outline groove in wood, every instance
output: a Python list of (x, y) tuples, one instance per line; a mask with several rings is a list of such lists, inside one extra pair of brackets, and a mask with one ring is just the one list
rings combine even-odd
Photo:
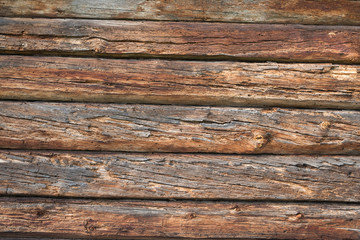
[(0, 51), (4, 53), (42, 54), (54, 54), (118, 57), (151, 57), (174, 58), (203, 59), (221, 59), (263, 61), (331, 62), (360, 63), (360, 26), (319, 26), (297, 25), (262, 24), (213, 23), (181, 22), (120, 21), (102, 20), (46, 19), (0, 18)]
[(104, 104), (60, 103), (34, 102), (16, 102), (6, 101), (0, 103), (0, 148), (25, 149), (93, 150), (152, 152), (186, 152), (243, 153), (300, 154), (360, 154), (360, 111), (353, 111), (284, 109), (278, 108), (266, 109), (254, 108), (204, 107), (157, 105), (126, 105)]
[(78, 0), (59, 0), (55, 2), (46, 0), (0, 0), (0, 16), (68, 18), (132, 19), (191, 21), (214, 21), (237, 22), (262, 23), (288, 23), (317, 24), (360, 25), (360, 1), (342, 0), (333, 1), (329, 0), (322, 1), (292, 0), (285, 1), (279, 0), (232, 0), (224, 1), (202, 0), (184, 0), (180, 1), (174, 0), (161, 1), (157, 0), (105, 0), (94, 0), (90, 1)]
[(105, 102), (205, 105), (240, 106), (269, 106), (315, 108), (360, 109), (360, 66), (352, 65), (320, 64), (290, 64), (268, 63), (214, 62), (147, 60), (124, 60), (102, 59), (47, 57), (15, 56), (0, 56), (0, 99), (27, 100)]

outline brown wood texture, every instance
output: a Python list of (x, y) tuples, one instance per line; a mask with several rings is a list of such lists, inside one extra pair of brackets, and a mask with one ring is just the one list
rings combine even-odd
[(293, 156), (259, 155), (255, 156), (243, 155), (160, 154), (96, 153), (71, 152), (5, 151), (0, 151), (0, 195), (22, 195), (82, 197), (111, 198), (170, 199), (206, 199), (217, 200), (221, 199), (246, 200), (279, 200), (343, 201), (360, 202), (360, 157), (350, 156)]
[[(4, 239), (9, 240), (52, 240), (55, 238), (44, 238), (40, 237), (42, 238), (36, 237), (7, 237)], [(75, 240), (83, 239), (85, 238), (72, 238), (70, 239)], [(66, 240), (63, 238), (56, 238), (56, 240)]]
[(263, 61), (331, 62), (360, 63), (360, 26), (320, 26), (298, 25), (261, 24), (170, 22), (129, 21), (58, 19), (38, 19), (0, 18), (0, 51), (4, 53), (85, 55), (91, 56), (124, 57), (152, 57), (175, 58), (208, 59), (229, 59)]
[(0, 203), (0, 236), (16, 236), (61, 237), (116, 238), (152, 238), (157, 239), (161, 237), (172, 239), (178, 237), (195, 239), (202, 238), (274, 239), (359, 239), (360, 209), (359, 205), (339, 204), (304, 203), (208, 202), (198, 202), (178, 201), (174, 202), (158, 201), (131, 201), (119, 200), (115, 201), (93, 200), (71, 200), (32, 198), (1, 198)]
[(159, 0), (94, 0), (90, 1), (80, 0), (59, 0), (55, 2), (46, 0), (0, 0), (0, 16), (68, 18), (129, 19), (134, 19), (190, 21), (219, 21), (238, 22), (261, 23), (290, 23), (313, 24), (319, 24), (360, 25), (360, 1), (342, 0), (335, 1), (331, 0), (314, 1), (302, 0), (290, 0), (286, 1), (278, 0), (232, 0), (224, 1), (202, 0), (184, 0), (180, 1), (174, 0), (169, 0), (165, 1)]
[[(0, 100), (0, 159), (0, 238), (133, 239), (360, 239), (360, 110), (360, 71), (360, 48), (360, 1), (268, 0), (241, 0), (237, 1), (191, 0), (58, 0), (0, 0)], [(36, 100), (51, 102), (22, 102)]]
[(16, 102), (6, 101), (0, 103), (0, 148), (29, 149), (97, 150), (155, 152), (194, 152), (239, 153), (306, 154), (360, 154), (360, 111), (354, 111), (283, 109), (274, 108), (270, 109), (247, 108), (175, 106), (165, 105), (126, 105), (104, 104), (60, 103), (32, 102)]
[(360, 109), (360, 66), (352, 65), (320, 64), (289, 64), (269, 63), (217, 62), (151, 60), (100, 59), (78, 58), (16, 56), (0, 56), (0, 98), (4, 99), (25, 100), (40, 100), (131, 103), (179, 104), (233, 106), (267, 106), (321, 108)]

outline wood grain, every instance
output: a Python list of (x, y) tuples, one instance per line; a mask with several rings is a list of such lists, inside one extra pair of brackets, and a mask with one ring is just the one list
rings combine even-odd
[(0, 99), (68, 101), (132, 103), (178, 104), (199, 105), (240, 106), (269, 106), (315, 108), (360, 109), (360, 66), (352, 65), (320, 64), (290, 64), (268, 63), (220, 62), (177, 61), (157, 60), (127, 60), (76, 58), (17, 56), (0, 56)]
[(250, 1), (244, 0), (212, 1), (214, 0), (184, 0), (180, 1), (174, 0), (161, 1), (157, 0), (120, 0), (94, 0), (90, 1), (80, 0), (60, 0), (56, 1), (38, 0), (0, 0), (0, 16), (68, 18), (132, 19), (191, 21), (216, 21), (239, 22), (262, 23), (286, 23), (319, 24), (360, 25), (360, 1), (342, 0), (333, 1), (331, 0), (313, 1), (303, 0), (289, 0), (285, 2), (281, 0), (254, 0)]
[(0, 195), (23, 195), (75, 197), (161, 199), (207, 199), (216, 200), (220, 199), (251, 200), (296, 200), (360, 202), (360, 157), (352, 156), (291, 156), (259, 155), (255, 156), (239, 155), (160, 154), (98, 153), (68, 152), (10, 151), (0, 151)]
[(0, 236), (26, 236), (70, 238), (80, 237), (121, 239), (138, 237), (142, 239), (147, 238), (156, 239), (163, 238), (187, 238), (196, 239), (200, 238), (275, 239), (359, 239), (360, 209), (359, 205), (307, 203), (278, 203), (256, 202), (195, 202), (181, 201), (177, 202), (155, 201), (134, 201), (87, 200), (20, 198), (2, 198), (0, 204), (0, 217), (1, 231)]
[(360, 154), (360, 111), (354, 111), (282, 109), (231, 108), (158, 105), (125, 105), (103, 104), (59, 103), (33, 102), (0, 102), (0, 148), (28, 149), (95, 150), (157, 152), (202, 152), (225, 153), (261, 153), (284, 154)]
[(2, 53), (82, 55), (93, 56), (122, 57), (150, 57), (200, 59), (221, 59), (261, 61), (284, 61), (360, 63), (360, 27), (354, 26), (321, 26), (266, 24), (207, 23), (187, 22), (120, 21), (59, 19), (37, 19), (3, 18), (0, 21), (0, 49)]

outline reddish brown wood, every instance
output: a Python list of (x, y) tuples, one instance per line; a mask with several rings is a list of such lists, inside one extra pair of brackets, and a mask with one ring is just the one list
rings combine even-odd
[(360, 25), (360, 5), (359, 1), (344, 0), (324, 0), (320, 1), (308, 0), (289, 0), (285, 1), (279, 0), (230, 0), (224, 1), (202, 0), (184, 0), (180, 1), (174, 0), (161, 1), (155, 0), (124, 0), (120, 1), (116, 0), (94, 0), (90, 1), (78, 0), (57, 0), (56, 2), (45, 0), (0, 0), (0, 16), (7, 16), (31, 17), (74, 18), (127, 19), (170, 20), (201, 21), (216, 21), (262, 23), (288, 23), (319, 24)]
[(159, 105), (130, 105), (30, 102), (8, 102), (0, 102), (0, 148), (29, 149), (97, 150), (154, 152), (202, 152), (225, 153), (261, 153), (284, 154), (360, 154), (360, 112), (352, 111), (281, 109), (200, 107)]
[(120, 21), (58, 19), (37, 19), (3, 18), (0, 21), (0, 51), (8, 53), (81, 55), (95, 55), (111, 57), (152, 57), (175, 58), (208, 59), (227, 59), (267, 61), (339, 62), (360, 63), (360, 27), (354, 26), (317, 26), (295, 25), (263, 24), (210, 23), (180, 22)]
[(268, 199), (330, 201), (341, 201), (360, 202), (360, 157), (352, 156), (283, 156), (265, 155), (251, 156), (241, 155), (161, 154), (98, 153), (69, 152), (9, 151), (0, 151), (0, 194), (9, 195), (66, 196), (70, 197), (125, 198), (138, 198), (147, 199), (151, 198), (202, 199), (227, 199), (260, 200)]
[(164, 238), (188, 238), (193, 239), (208, 238), (247, 239), (251, 238), (262, 239), (359, 239), (360, 209), (359, 205), (354, 205), (327, 203), (277, 203), (255, 202), (196, 202), (180, 201), (172, 202), (160, 201), (84, 200), (28, 198), (2, 198), (0, 204), (0, 237), (13, 236), (64, 237), (68, 238), (85, 237), (94, 239), (103, 238), (119, 239), (128, 238), (132, 239), (138, 237), (142, 239), (147, 238), (155, 239)]
[(268, 63), (222, 62), (175, 61), (155, 60), (127, 60), (76, 58), (16, 56), (0, 56), (0, 98), (4, 99), (27, 100), (39, 100), (133, 103), (183, 104), (197, 105), (248, 106), (269, 106), (321, 108), (360, 109), (360, 66), (352, 65), (318, 64), (290, 64)]
[[(0, 102), (0, 148), (8, 148), (0, 151), (0, 225), (0, 237), (16, 239), (20, 237), (115, 239), (360, 239), (360, 168), (358, 156), (305, 156), (292, 154), (360, 154), (360, 111), (175, 106), (98, 104), (93, 102), (176, 104), (201, 105), (359, 109), (359, 66), (333, 63), (360, 63), (360, 26), (323, 26), (317, 25), (360, 25), (360, 2), (347, 0), (333, 1), (278, 0), (228, 1), (201, 0), (169, 1), (61, 0), (54, 2), (42, 0), (0, 0), (0, 17), (0, 28), (0, 100), (88, 101), (94, 103)], [(301, 62), (312, 62), (317, 64), (296, 64), (187, 61), (183, 60), (211, 60)], [(163, 58), (163, 60), (129, 60), (70, 58), (71, 56), (118, 58)], [(83, 152), (57, 152), (52, 150), (132, 151), (145, 153)], [(59, 57), (8, 56), (9, 54), (63, 56)], [(259, 155), (228, 155), (199, 153), (242, 153)], [(8, 149), (50, 149), (41, 151), (13, 150)], [(60, 18), (90, 18), (99, 20), (58, 19)], [(141, 19), (162, 21), (123, 21)], [(100, 198), (120, 198), (114, 201)], [(143, 200), (126, 200), (122, 198), (135, 198)], [(176, 154), (149, 152), (178, 152)], [(25, 195), (34, 197), (18, 198)]]

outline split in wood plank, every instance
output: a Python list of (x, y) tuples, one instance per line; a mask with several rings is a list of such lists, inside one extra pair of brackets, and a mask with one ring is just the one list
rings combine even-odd
[(200, 59), (217, 59), (265, 61), (333, 62), (360, 63), (360, 26), (324, 26), (302, 25), (256, 24), (176, 22), (123, 21), (99, 20), (49, 19), (0, 18), (0, 49), (1, 53), (44, 54), (55, 54), (118, 57), (150, 57)]
[(279, 108), (268, 109), (254, 108), (206, 107), (159, 105), (135, 105), (64, 103), (32, 102), (20, 102), (2, 101), (0, 105), (0, 148), (25, 149), (92, 150), (154, 152), (201, 152), (224, 153), (239, 153), (304, 154), (360, 154), (360, 111), (283, 109)]
[(352, 156), (303, 156), (299, 155), (291, 156), (259, 155), (255, 156), (245, 155), (240, 155), (162, 154), (98, 153), (68, 152), (10, 151), (2, 150), (0, 154), (0, 195), (21, 195), (111, 198), (170, 199), (207, 199), (216, 200), (220, 199), (245, 200), (288, 200), (339, 201), (360, 202), (360, 157)]
[(0, 56), (0, 99), (27, 100), (102, 102), (173, 104), (235, 106), (251, 106), (321, 108), (360, 109), (360, 66), (352, 65), (318, 64), (243, 63), (237, 62), (206, 62), (188, 61), (101, 59), (21, 56)]
[(86, 200), (27, 198), (0, 198), (0, 236), (31, 236), (69, 238), (84, 237), (93, 238), (131, 238), (135, 237), (144, 238), (189, 238), (193, 239), (202, 238), (275, 239), (360, 239), (360, 205), (351, 204), (291, 203), (249, 202), (196, 202), (184, 201), (168, 202), (164, 201)]
[(292, 0), (285, 1), (281, 0), (254, 0), (250, 1), (244, 0), (212, 1), (214, 0), (169, 0), (165, 1), (151, 0), (143, 1), (145, 0), (94, 0), (90, 1), (80, 0), (59, 0), (55, 2), (46, 0), (0, 0), (0, 16), (68, 18), (123, 19), (133, 19), (191, 21), (214, 21), (237, 22), (262, 23), (287, 23), (339, 25), (360, 25), (360, 1), (342, 0), (333, 1), (329, 0), (322, 1)]

